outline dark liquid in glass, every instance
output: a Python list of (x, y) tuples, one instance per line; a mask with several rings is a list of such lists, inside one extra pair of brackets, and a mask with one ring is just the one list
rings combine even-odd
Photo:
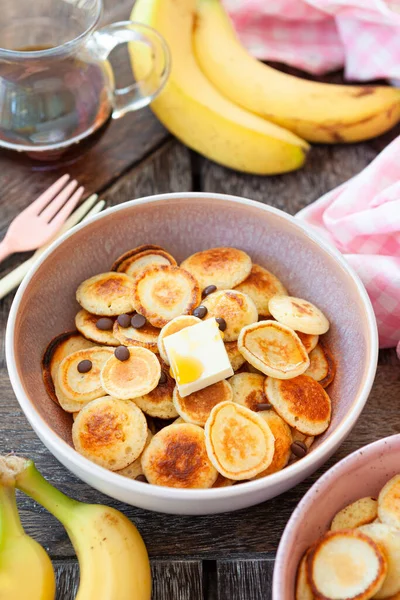
[[(35, 59), (31, 57), (25, 61), (9, 63), (0, 60), (0, 141), (17, 146), (28, 146), (30, 150), (24, 149), (29, 157), (47, 161), (56, 161), (61, 157), (68, 160), (88, 149), (104, 131), (109, 121), (112, 109), (111, 102), (108, 63), (90, 62), (73, 55), (62, 58), (54, 57)], [(21, 51), (34, 51), (50, 49), (46, 47), (34, 46), (17, 49)], [(42, 146), (52, 146), (46, 149)]]

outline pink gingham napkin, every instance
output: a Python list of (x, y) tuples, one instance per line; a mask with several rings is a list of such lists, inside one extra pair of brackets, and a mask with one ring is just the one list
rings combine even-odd
[(296, 216), (316, 228), (317, 232), (334, 245), (342, 252), (349, 263), (357, 272), (366, 288), (373, 305), (378, 325), (380, 348), (396, 346), (400, 338), (400, 137), (398, 137), (377, 156), (364, 170), (344, 184), (329, 192), (312, 204), (299, 212)]
[(315, 74), (320, 74), (345, 66), (345, 78), (362, 81), (380, 78), (400, 80), (400, 0), (222, 0), (230, 15), (240, 38), (249, 51), (259, 58), (283, 62)]

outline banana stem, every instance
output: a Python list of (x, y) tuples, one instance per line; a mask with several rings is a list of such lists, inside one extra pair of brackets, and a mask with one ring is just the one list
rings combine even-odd
[(37, 501), (56, 517), (66, 528), (69, 524), (75, 510), (81, 503), (70, 498), (54, 487), (47, 481), (43, 477), (36, 468), (33, 461), (18, 457), (12, 456), (0, 457), (0, 487), (2, 483), (6, 486), (16, 487)]
[(0, 484), (0, 548), (2, 548), (10, 539), (22, 536), (25, 533), (22, 527), (17, 507), (16, 501), (15, 490), (14, 486), (6, 486)]

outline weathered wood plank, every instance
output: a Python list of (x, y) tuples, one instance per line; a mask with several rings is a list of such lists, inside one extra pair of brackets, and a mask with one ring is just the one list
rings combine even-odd
[[(202, 600), (206, 598), (203, 593), (203, 578), (202, 565), (201, 561), (188, 560), (183, 562), (173, 561), (154, 561), (151, 563), (153, 586), (152, 600)], [(56, 600), (74, 600), (79, 583), (79, 567), (77, 561), (58, 561), (54, 563), (57, 585), (57, 593)]]
[(218, 600), (270, 600), (271, 596), (272, 577), (274, 561), (266, 559), (257, 559), (253, 560), (222, 560), (217, 562), (217, 576)]

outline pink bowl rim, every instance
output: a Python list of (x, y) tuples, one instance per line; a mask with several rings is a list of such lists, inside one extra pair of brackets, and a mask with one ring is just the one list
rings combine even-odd
[(338, 478), (343, 475), (359, 460), (360, 456), (365, 460), (380, 453), (386, 445), (392, 441), (400, 440), (400, 434), (396, 434), (388, 436), (359, 448), (345, 457), (334, 465), (317, 480), (303, 497), (295, 509), (286, 525), (278, 547), (274, 567), (272, 593), (272, 600), (281, 600), (281, 590), (282, 582), (286, 577), (285, 571), (286, 549), (292, 547), (298, 528), (301, 523), (302, 517), (308, 506), (313, 500), (315, 496), (320, 494), (327, 485)]
[[(301, 473), (314, 470), (331, 455), (349, 433), (356, 422), (366, 402), (374, 380), (378, 357), (378, 335), (375, 317), (371, 302), (364, 286), (357, 274), (348, 264), (338, 250), (326, 242), (301, 221), (278, 209), (253, 200), (231, 195), (202, 192), (180, 192), (154, 195), (128, 201), (109, 208), (83, 222), (61, 236), (44, 252), (25, 277), (18, 290), (11, 307), (7, 325), (5, 342), (7, 367), (14, 392), (21, 407), (36, 434), (49, 444), (48, 448), (56, 447), (58, 452), (67, 464), (73, 464), (74, 468), (118, 490), (131, 492), (133, 499), (135, 492), (140, 492), (148, 497), (172, 500), (208, 500), (224, 498), (228, 499), (240, 497), (262, 490), (272, 484), (278, 486), (288, 480), (301, 477)], [(347, 416), (323, 443), (300, 461), (296, 462), (282, 470), (269, 476), (235, 486), (207, 489), (181, 489), (150, 485), (123, 477), (91, 462), (77, 452), (51, 429), (37, 411), (25, 392), (16, 367), (14, 343), (14, 333), (17, 314), (21, 301), (26, 289), (35, 273), (57, 247), (77, 232), (93, 223), (107, 218), (110, 214), (144, 204), (148, 204), (168, 200), (189, 200), (187, 199), (210, 200), (223, 204), (227, 202), (246, 206), (274, 214), (286, 221), (309, 238), (335, 261), (338, 267), (345, 271), (353, 281), (361, 300), (367, 317), (368, 327), (366, 332), (367, 342), (367, 374), (360, 392), (354, 400)]]

